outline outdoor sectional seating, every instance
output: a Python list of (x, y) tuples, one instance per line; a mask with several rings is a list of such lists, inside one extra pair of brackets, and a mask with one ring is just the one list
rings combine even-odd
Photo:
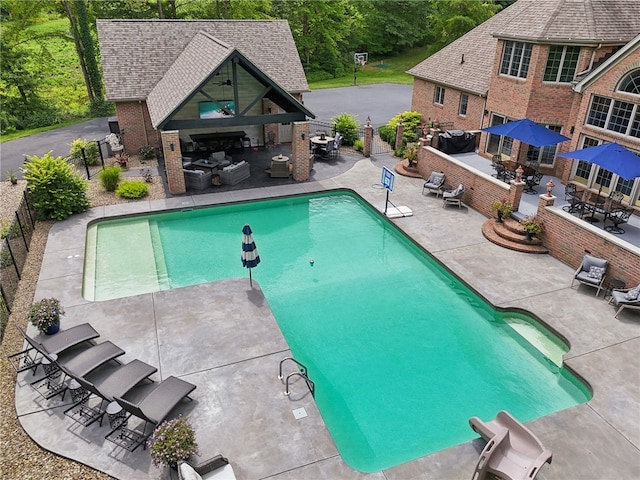
[(244, 160), (236, 164), (233, 164), (223, 168), (220, 172), (220, 178), (222, 183), (226, 185), (234, 185), (250, 177), (250, 165)]
[(187, 189), (196, 190), (203, 190), (207, 188), (212, 185), (212, 172), (205, 172), (202, 170), (195, 170), (183, 169), (184, 176), (185, 180), (185, 185)]

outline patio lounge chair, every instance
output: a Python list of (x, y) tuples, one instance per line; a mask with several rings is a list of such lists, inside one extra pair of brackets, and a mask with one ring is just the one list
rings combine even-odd
[(473, 476), (473, 480), (482, 480), (488, 472), (500, 477), (514, 480), (519, 479), (533, 479), (545, 463), (552, 463), (552, 454), (529, 429), (505, 411), (500, 411), (494, 419), (486, 423), (475, 417), (469, 418), (469, 423), (472, 429), (479, 434), (488, 442), (481, 454)]
[(616, 319), (623, 309), (640, 310), (640, 284), (633, 289), (616, 289), (612, 290), (609, 304), (613, 304), (618, 308), (614, 317)]
[(443, 207), (450, 204), (457, 205), (460, 209), (462, 205), (461, 199), (465, 191), (464, 184), (460, 184), (454, 191), (450, 192), (443, 192)]
[(178, 476), (179, 480), (192, 480), (196, 479), (213, 480), (235, 480), (235, 475), (232, 467), (227, 459), (221, 455), (217, 455), (211, 459), (197, 465), (192, 466), (186, 462), (180, 463), (178, 467)]
[(59, 378), (61, 372), (70, 377), (74, 378), (86, 375), (93, 370), (111, 361), (118, 362), (116, 358), (126, 353), (110, 341), (107, 341), (78, 352), (72, 351), (65, 352), (59, 358), (57, 354), (49, 354), (45, 352), (41, 352), (46, 360), (54, 367), (47, 372), (44, 379), (39, 379), (31, 383), (32, 387), (46, 399), (48, 399), (62, 392), (64, 398), (68, 384), (62, 380), (58, 382), (51, 382), (52, 378)]
[[(105, 438), (132, 451), (145, 442), (152, 432), (146, 433), (148, 424), (155, 426), (159, 425), (179, 402), (186, 397), (190, 399), (189, 395), (197, 386), (173, 376), (169, 376), (137, 403), (133, 403), (122, 397), (114, 397), (115, 401), (128, 413), (127, 420), (132, 416), (136, 417), (144, 421), (142, 432), (130, 430), (119, 427), (110, 431)], [(110, 436), (120, 429), (124, 430), (114, 437)]]
[(92, 345), (94, 344), (93, 340), (100, 336), (88, 323), (84, 323), (59, 332), (55, 335), (48, 337), (41, 341), (29, 337), (23, 329), (17, 326), (17, 329), (30, 346), (26, 349), (8, 356), (8, 360), (17, 372), (21, 372), (32, 368), (34, 376), (38, 366), (42, 357), (41, 352), (52, 354), (59, 354), (73, 347), (75, 347), (85, 342)]
[(422, 194), (424, 195), (425, 190), (431, 193), (439, 194), (441, 189), (445, 182), (445, 174), (441, 172), (432, 172), (429, 177), (424, 184)]
[[(114, 370), (105, 375), (97, 369), (85, 376), (72, 377), (83, 387), (87, 394), (83, 396), (81, 400), (69, 408), (64, 413), (85, 426), (89, 425), (99, 419), (101, 424), (106, 410), (102, 407), (113, 401), (115, 397), (123, 396), (136, 385), (146, 379), (153, 381), (147, 377), (157, 372), (157, 368), (136, 359), (124, 365), (119, 366)], [(100, 403), (95, 407), (88, 407), (88, 400), (92, 393), (100, 398)]]
[(598, 296), (603, 287), (605, 277), (608, 264), (606, 260), (597, 258), (590, 255), (585, 255), (580, 266), (576, 271), (572, 280), (571, 287), (577, 282), (596, 288), (596, 296)]

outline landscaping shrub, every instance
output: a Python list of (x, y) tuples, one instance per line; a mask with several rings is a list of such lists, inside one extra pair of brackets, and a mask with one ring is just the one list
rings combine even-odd
[(47, 219), (62, 220), (72, 214), (86, 211), (89, 207), (89, 201), (86, 194), (87, 188), (87, 182), (75, 173), (73, 166), (61, 157), (54, 158), (49, 152), (41, 157), (29, 156), (24, 165), (23, 171), (38, 219)]
[(406, 111), (397, 115), (390, 120), (386, 125), (392, 128), (394, 137), (397, 125), (402, 120), (404, 126), (403, 131), (403, 144), (414, 142), (418, 141), (417, 134), (417, 127), (421, 122), (422, 116), (419, 112), (411, 111)]
[(364, 150), (364, 142), (360, 139), (359, 139), (354, 142), (353, 147), (354, 150), (362, 153)]
[(339, 132), (343, 137), (342, 143), (349, 146), (353, 145), (356, 140), (358, 140), (358, 135), (359, 123), (354, 115), (347, 113), (341, 113), (332, 118), (332, 130), (335, 132)]
[(154, 158), (155, 154), (153, 147), (149, 145), (144, 145), (139, 149), (138, 153), (142, 158), (146, 160)]
[[(85, 139), (77, 138), (70, 145), (70, 156), (73, 160), (75, 164), (84, 165), (84, 158), (86, 159), (88, 165), (99, 165), (100, 160), (97, 142), (93, 141), (90, 142)], [(84, 157), (83, 159), (82, 150), (84, 149)]]
[(149, 190), (147, 185), (142, 181), (125, 181), (117, 188), (115, 192), (118, 196), (129, 199), (139, 199), (144, 197), (147, 195)]
[(100, 172), (99, 177), (101, 184), (105, 189), (106, 191), (113, 192), (115, 191), (120, 181), (121, 170), (119, 166), (112, 166), (106, 168)]
[(395, 126), (392, 127), (388, 125), (383, 125), (378, 128), (378, 133), (381, 139), (385, 142), (391, 145), (392, 148), (395, 147), (395, 133), (396, 131)]

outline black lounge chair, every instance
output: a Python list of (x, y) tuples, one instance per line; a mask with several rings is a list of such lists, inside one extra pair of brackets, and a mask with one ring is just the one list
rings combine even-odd
[(43, 357), (43, 352), (57, 355), (67, 350), (86, 342), (91, 345), (95, 344), (94, 340), (99, 337), (99, 333), (88, 323), (84, 323), (59, 332), (52, 336), (46, 338), (42, 341), (29, 337), (23, 329), (17, 326), (17, 329), (30, 346), (26, 349), (8, 356), (9, 361), (17, 373), (27, 370), (32, 369), (34, 376), (40, 361)]
[[(145, 380), (153, 381), (149, 377), (157, 372), (157, 368), (136, 359), (126, 364), (118, 366), (115, 370), (106, 374), (97, 369), (85, 376), (73, 377), (84, 390), (80, 392), (78, 401), (63, 413), (86, 427), (99, 419), (101, 426), (106, 409), (105, 403), (113, 402), (115, 397), (121, 397), (139, 383)], [(91, 393), (100, 398), (100, 403), (93, 408), (88, 405)]]
[(147, 433), (148, 424), (155, 426), (159, 425), (182, 399), (187, 398), (192, 399), (188, 396), (197, 386), (173, 376), (169, 376), (137, 403), (133, 403), (124, 398), (116, 396), (115, 400), (128, 415), (122, 425), (127, 423), (128, 419), (133, 416), (145, 421), (141, 432), (127, 429), (121, 426), (110, 431), (105, 438), (119, 445), (132, 452), (140, 445), (145, 443), (147, 439), (151, 434), (152, 430)]
[(45, 379), (40, 379), (30, 383), (46, 400), (60, 393), (63, 394), (63, 400), (68, 386), (64, 379), (54, 382), (53, 379), (62, 377), (62, 373), (72, 378), (82, 377), (99, 367), (111, 361), (119, 363), (116, 359), (125, 353), (122, 349), (118, 347), (109, 340), (86, 349), (78, 353), (70, 351), (68, 355), (64, 355), (60, 357), (56, 354), (43, 353), (44, 359), (46, 359), (52, 368), (47, 371)]

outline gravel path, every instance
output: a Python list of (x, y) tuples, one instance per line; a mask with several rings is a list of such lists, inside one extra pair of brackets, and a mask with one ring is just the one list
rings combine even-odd
[[(34, 295), (49, 231), (54, 222), (50, 221), (37, 222), (29, 252), (2, 344), (2, 354), (0, 358), (0, 404), (2, 408), (0, 412), (0, 448), (2, 452), (0, 464), (0, 479), (39, 480), (45, 478), (67, 480), (67, 479), (100, 480), (113, 478), (86, 466), (50, 453), (42, 449), (25, 433), (16, 417), (14, 388), (16, 383), (16, 373), (5, 357), (22, 349), (23, 342), (14, 325), (26, 326), (28, 311), (34, 300)], [(19, 181), (18, 185), (12, 185), (7, 181), (1, 181), (0, 186), (0, 221), (11, 221), (20, 202), (26, 185), (26, 181)], [(104, 190), (96, 177), (89, 182), (88, 195), (92, 206), (98, 206), (130, 202)], [(142, 177), (136, 177), (135, 172), (141, 168), (154, 170), (157, 166), (156, 161), (148, 161), (141, 165), (137, 157), (132, 157), (127, 174), (127, 180), (142, 180)], [(166, 197), (161, 178), (155, 175), (149, 186), (149, 196), (145, 199), (160, 199)]]

